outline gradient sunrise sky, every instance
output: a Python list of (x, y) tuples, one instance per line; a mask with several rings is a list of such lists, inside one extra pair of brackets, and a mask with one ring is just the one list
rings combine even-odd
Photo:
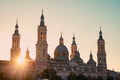
[(35, 46), (37, 39), (37, 27), (40, 23), (41, 10), (43, 9), (44, 10), (45, 22), (47, 26), (48, 32), (47, 36), (48, 46), (48, 52), (53, 58), (54, 52), (54, 51), (59, 42), (60, 32), (62, 32), (63, 33), (64, 43), (67, 47), (69, 51), (69, 54), (71, 54), (71, 45), (72, 41), (73, 33), (75, 33), (77, 45), (79, 49), (81, 57), (84, 61), (85, 63), (88, 61), (89, 57), (90, 51), (92, 51), (95, 61), (97, 61), (97, 40), (99, 36), (100, 25), (102, 27), (103, 37), (105, 40), (106, 44), (105, 48), (106, 48), (107, 59), (108, 69), (113, 69), (117, 71), (120, 71), (120, 62), (119, 64), (120, 58), (120, 0), (0, 0), (0, 59), (3, 60), (9, 60), (10, 58), (10, 50), (12, 42), (12, 35), (14, 32), (16, 23), (16, 19), (18, 19), (19, 29), (19, 30), (21, 37), (21, 56), (23, 57), (28, 46), (30, 53), (30, 55), (34, 60), (35, 58), (36, 51)]

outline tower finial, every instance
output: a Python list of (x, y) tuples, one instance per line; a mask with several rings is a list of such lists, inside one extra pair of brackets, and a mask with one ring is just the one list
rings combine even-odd
[(42, 16), (43, 14), (43, 7), (42, 9)]
[(16, 24), (18, 24), (18, 19), (16, 19)]
[(72, 45), (76, 45), (75, 36), (74, 32), (73, 34), (73, 40)]
[(99, 38), (99, 40), (103, 40), (101, 28), (101, 25), (100, 27)]
[(75, 37), (75, 33), (73, 33), (73, 37)]
[(15, 31), (13, 35), (18, 35), (19, 36), (18, 24), (18, 19), (16, 19)]
[(90, 54), (92, 54), (92, 50), (90, 50)]
[(92, 58), (93, 57), (92, 52), (91, 50), (90, 52), (90, 58)]
[(73, 41), (75, 41), (75, 33), (73, 33)]
[(100, 27), (100, 32), (101, 30), (101, 25)]
[(62, 31), (61, 34), (59, 41), (59, 44), (62, 45), (64, 44), (62, 35)]
[(18, 19), (16, 19), (16, 24), (15, 28), (18, 29)]
[(102, 34), (101, 27), (100, 25), (100, 34)]
[(40, 25), (41, 27), (45, 27), (44, 17), (43, 12), (43, 8), (42, 10), (41, 18)]
[(61, 33), (61, 39), (62, 37), (62, 31)]

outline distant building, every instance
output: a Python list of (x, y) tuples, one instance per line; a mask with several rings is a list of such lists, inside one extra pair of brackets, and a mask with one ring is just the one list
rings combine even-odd
[[(35, 60), (32, 60), (29, 55), (29, 50), (27, 49), (25, 58), (24, 59), (26, 64), (25, 65), (22, 70), (25, 71), (25, 74), (31, 74), (31, 76), (33, 80), (37, 78), (35, 77), (45, 69), (48, 68), (52, 68), (56, 70), (58, 75), (64, 78), (65, 77), (66, 77), (72, 72), (77, 74), (82, 74), (86, 76), (90, 76), (94, 77), (101, 76), (106, 77), (108, 72), (107, 67), (106, 55), (105, 46), (105, 41), (103, 38), (101, 29), (100, 28), (99, 37), (97, 41), (97, 65), (93, 58), (92, 52), (90, 52), (89, 59), (87, 63), (84, 63), (83, 59), (80, 57), (80, 53), (77, 47), (77, 45), (75, 39), (75, 35), (73, 35), (73, 40), (71, 46), (71, 55), (69, 52), (67, 48), (64, 43), (64, 39), (62, 35), (62, 33), (59, 40), (59, 45), (55, 48), (54, 53), (54, 58), (50, 58), (50, 56), (48, 53), (47, 35), (47, 27), (45, 24), (44, 18), (43, 11), (42, 12), (40, 24), (38, 27), (37, 32), (38, 33), (37, 35), (36, 52), (36, 56)], [(12, 38), (12, 47), (10, 51), (10, 61), (0, 61), (0, 72), (7, 74), (10, 74), (12, 77), (12, 74), (18, 74), (19, 68), (17, 67), (16, 69), (16, 64), (15, 64), (18, 59), (19, 58), (21, 49), (20, 48), (20, 35), (19, 31), (18, 20), (16, 23), (14, 35), (13, 33)], [(70, 60), (69, 58), (70, 55)], [(24, 74), (23, 72), (22, 74)]]

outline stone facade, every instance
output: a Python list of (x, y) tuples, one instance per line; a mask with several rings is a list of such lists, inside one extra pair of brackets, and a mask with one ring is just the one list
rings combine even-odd
[(36, 72), (39, 73), (43, 71), (45, 69), (46, 69), (48, 64), (46, 63), (48, 63), (48, 59), (47, 48), (48, 44), (47, 43), (47, 28), (44, 21), (43, 10), (42, 12), (40, 25), (38, 27), (38, 35), (36, 47)]
[[(29, 55), (29, 51), (27, 48), (25, 59), (26, 65), (24, 66), (24, 70), (29, 73), (31, 72), (34, 76), (33, 75), (33, 79), (35, 79), (36, 75), (42, 72), (44, 69), (49, 68), (53, 68), (57, 71), (57, 75), (64, 77), (68, 76), (71, 72), (78, 74), (82, 74), (87, 76), (98, 77), (96, 76), (101, 76), (105, 77), (107, 73), (107, 64), (106, 57), (105, 46), (105, 42), (102, 36), (102, 31), (100, 30), (99, 34), (99, 38), (97, 44), (98, 49), (97, 56), (97, 65), (93, 58), (92, 52), (90, 52), (90, 56), (88, 62), (86, 63), (85, 64), (83, 60), (80, 56), (79, 49), (78, 51), (77, 45), (75, 39), (75, 35), (73, 35), (73, 40), (71, 46), (71, 54), (69, 54), (69, 52), (67, 48), (64, 44), (64, 40), (61, 33), (61, 36), (59, 40), (59, 44), (55, 49), (54, 54), (54, 58), (50, 58), (50, 55), (48, 53), (47, 34), (47, 25), (46, 27), (44, 19), (43, 10), (42, 12), (40, 24), (38, 27), (37, 31), (37, 35), (36, 52), (36, 56), (35, 60), (32, 60)], [(0, 69), (4, 69), (2, 71), (6, 73), (6, 72), (10, 73), (9, 72), (11, 69), (14, 73), (14, 69), (13, 65), (15, 61), (19, 58), (20, 52), (20, 36), (18, 28), (18, 22), (17, 22), (15, 27), (15, 31), (12, 37), (12, 43), (11, 54), (10, 58), (11, 57), (10, 61), (0, 61)], [(70, 60), (69, 58), (70, 55)]]

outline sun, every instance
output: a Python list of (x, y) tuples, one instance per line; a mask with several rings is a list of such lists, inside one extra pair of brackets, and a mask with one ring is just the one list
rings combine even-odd
[(24, 59), (21, 57), (20, 57), (17, 62), (18, 65), (24, 65)]
[(17, 63), (19, 64), (23, 64), (25, 62), (21, 59), (20, 60), (19, 58)]

